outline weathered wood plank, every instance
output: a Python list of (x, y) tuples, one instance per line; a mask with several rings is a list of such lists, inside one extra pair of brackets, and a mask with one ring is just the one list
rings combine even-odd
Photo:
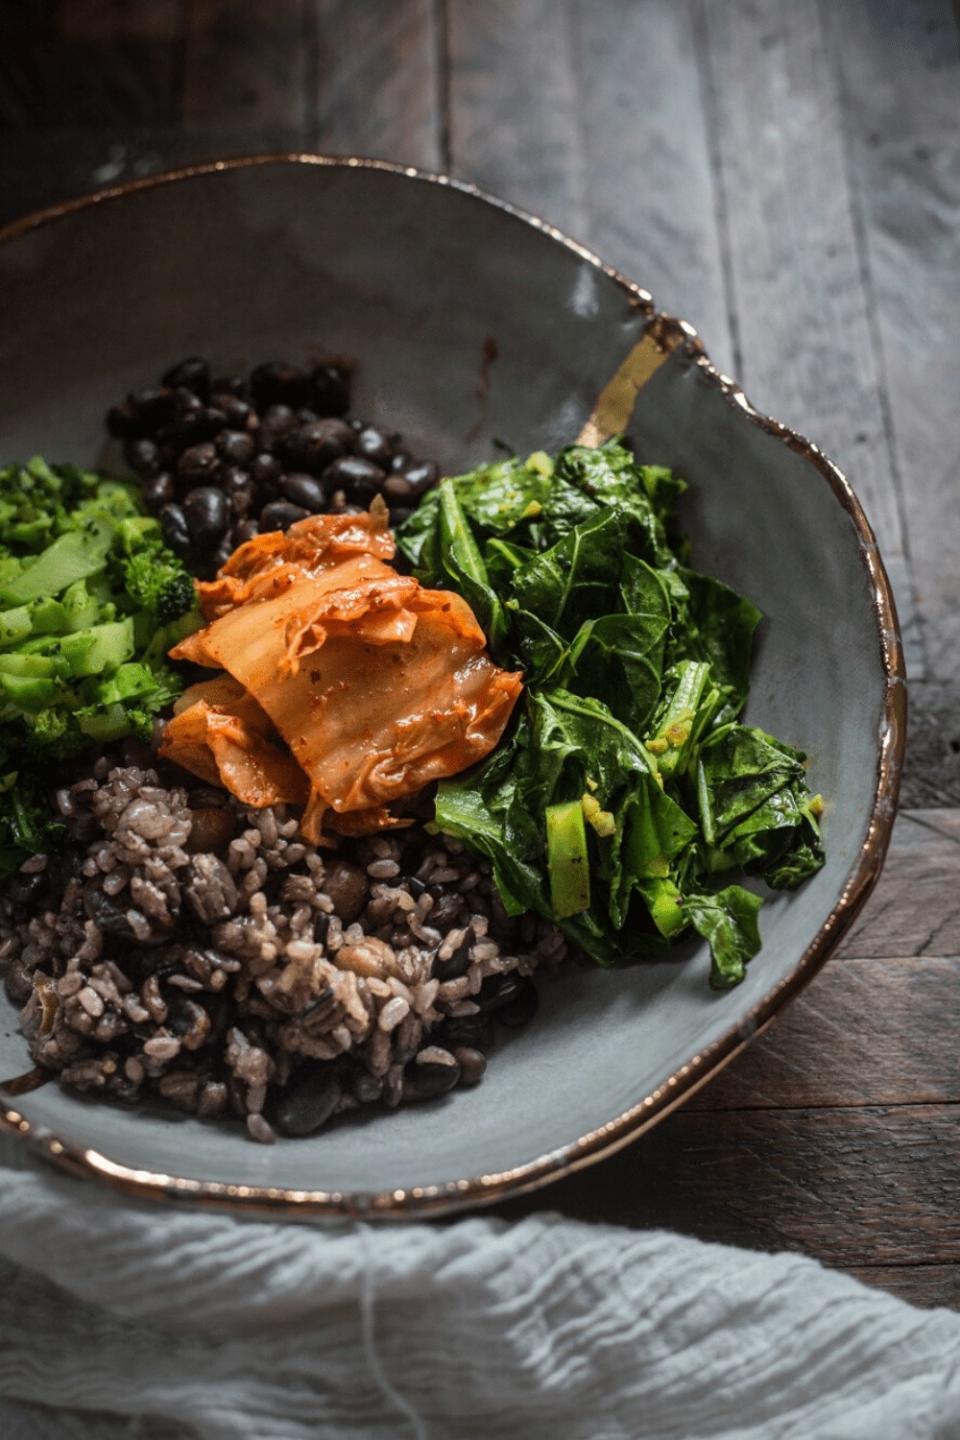
[(848, 1273), (867, 1284), (886, 1291), (920, 1308), (946, 1307), (960, 1310), (960, 1265), (918, 1265), (916, 1266), (849, 1267)]
[(67, 0), (57, 7), (57, 32), (66, 41), (82, 40), (109, 42), (123, 36), (146, 41), (181, 40), (186, 10), (190, 7), (181, 0)]
[(316, 87), (311, 123), (313, 145), (326, 152), (353, 153), (397, 160), (435, 170), (441, 168), (440, 59), (432, 0), (392, 0), (387, 6), (378, 0), (311, 0), (316, 31)]
[(905, 523), (930, 676), (940, 680), (960, 679), (960, 447), (956, 431), (957, 337), (960, 326), (960, 162), (957, 99), (960, 89), (960, 45), (956, 11), (950, 0), (853, 0), (849, 3), (822, 5), (832, 52), (841, 75), (853, 183), (876, 308), (880, 366), (885, 372), (894, 452), (905, 487)]
[(921, 1103), (960, 1103), (960, 1050), (953, 1024), (944, 1021), (955, 1012), (960, 991), (960, 959), (929, 958), (920, 963), (913, 959), (834, 960), (768, 1031), (691, 1101), (692, 1110), (717, 1111), (745, 1108), (776, 1108)]
[(454, 171), (544, 217), (588, 243), (606, 259), (651, 290), (659, 306), (686, 317), (702, 331), (717, 363), (729, 369), (732, 353), (696, 43), (688, 0), (650, 0), (642, 7), (629, 0), (608, 0), (601, 6), (571, 0), (501, 0), (481, 5), (453, 0), (449, 8), (451, 150)]
[(17, 35), (27, 35), (53, 37), (56, 23), (57, 0), (32, 0), (28, 5), (22, 0), (0, 0), (0, 35), (5, 39)]
[[(0, 225), (27, 212), (111, 184), (181, 166), (251, 151), (250, 131), (213, 128), (185, 133), (180, 127), (98, 127), (65, 127), (46, 130), (8, 132), (3, 138), (3, 165), (0, 189)], [(266, 130), (258, 132), (258, 146), (267, 151), (295, 150), (300, 138), (298, 131)]]
[[(599, 1170), (572, 1175), (549, 1190), (549, 1207), (572, 1217), (637, 1226), (671, 1228), (707, 1240), (759, 1249), (802, 1251), (833, 1265), (869, 1267), (923, 1263), (960, 1264), (960, 1185), (956, 1157), (960, 1128), (960, 1108), (945, 1105), (917, 1107), (734, 1111), (723, 1115), (681, 1110), (640, 1141), (608, 1160)], [(533, 1195), (498, 1208), (511, 1217), (543, 1208), (544, 1196)]]
[(553, 222), (581, 239), (588, 238), (581, 140), (578, 109), (581, 98), (576, 71), (574, 27), (568, 0), (491, 0), (480, 6), (468, 0), (449, 0), (450, 142), (453, 171)]
[[(908, 629), (915, 604), (906, 577), (901, 507), (888, 439), (882, 383), (875, 356), (840, 127), (840, 106), (816, 0), (773, 0), (759, 7), (750, 0), (730, 0), (724, 5), (704, 5), (716, 138), (729, 239), (731, 276), (745, 388), (755, 403), (815, 438), (845, 470), (863, 500), (884, 552), (901, 563), (891, 567), (901, 577), (897, 601)], [(913, 675), (921, 674), (923, 657), (917, 651), (907, 658)]]
[(177, 43), (181, 32), (182, 6), (179, 0), (138, 0), (122, 6), (117, 0), (71, 2), (58, 8), (56, 37), (47, 29), (6, 36), (0, 50), (0, 124), (20, 128), (66, 125), (155, 124), (173, 121), (177, 107)]
[(844, 957), (891, 957), (960, 956), (960, 809), (901, 811), (896, 822), (886, 865), (874, 892), (838, 953)]
[(960, 679), (943, 682), (928, 681), (910, 685), (907, 753), (902, 782), (901, 805), (910, 808), (960, 806)]
[(304, 41), (309, 0), (291, 0), (270, 4), (237, 4), (230, 0), (192, 0), (185, 44), (183, 119), (187, 127), (245, 126), (255, 132), (265, 126), (303, 131), (314, 98), (307, 95), (307, 51)]
[(733, 351), (709, 149), (700, 43), (688, 0), (606, 0), (602, 6), (578, 0), (574, 7), (577, 92), (576, 103), (582, 129), (584, 180), (590, 242), (602, 256), (650, 289), (659, 307), (686, 319), (700, 331), (716, 365), (729, 372), (733, 367)]

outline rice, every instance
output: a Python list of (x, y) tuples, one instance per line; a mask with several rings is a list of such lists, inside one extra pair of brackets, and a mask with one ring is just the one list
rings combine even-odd
[(530, 975), (565, 958), (565, 940), (540, 918), (507, 916), (488, 870), (455, 841), (429, 835), (421, 824), (321, 850), (302, 841), (295, 816), (282, 806), (255, 812), (202, 785), (163, 784), (152, 768), (98, 761), (94, 776), (57, 791), (56, 803), (72, 842), (64, 855), (31, 858), (0, 900), (0, 968), (35, 1062), (74, 1089), (130, 1103), (157, 1098), (206, 1119), (235, 1115), (255, 1140), (270, 1144), (276, 1132), (311, 1134), (337, 1114), (363, 1106), (425, 1100), (480, 1078), (496, 1015), (509, 1024), (525, 1023), (537, 1006)]

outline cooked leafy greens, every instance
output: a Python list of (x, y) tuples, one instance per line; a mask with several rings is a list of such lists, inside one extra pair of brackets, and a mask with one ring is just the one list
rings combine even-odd
[(738, 720), (746, 700), (753, 637), (761, 612), (726, 586), (687, 567), (683, 546), (671, 534), (671, 512), (684, 484), (665, 467), (639, 465), (624, 444), (615, 439), (596, 449), (574, 446), (557, 455), (503, 460), (441, 483), (399, 529), (398, 542), (417, 576), (432, 586), (456, 588), (468, 599), (485, 628), (497, 662), (523, 666), (527, 691), (516, 725), (482, 766), (439, 785), (435, 824), (490, 860), (503, 903), (511, 914), (532, 910), (553, 920), (585, 953), (602, 964), (659, 953), (678, 936), (694, 930), (710, 943), (714, 987), (738, 984), (759, 947), (759, 895), (732, 880), (732, 871), (760, 876), (774, 889), (795, 888), (824, 863), (818, 820), (823, 803), (806, 788), (803, 754)]
[(194, 584), (177, 557), (163, 545), (157, 520), (144, 516), (130, 487), (73, 466), (52, 467), (39, 457), (25, 464), (0, 468), (0, 775), (0, 874), (56, 841), (45, 796), (48, 763), (130, 734), (149, 737), (155, 715), (179, 693), (181, 682), (165, 660), (168, 647), (197, 625)]

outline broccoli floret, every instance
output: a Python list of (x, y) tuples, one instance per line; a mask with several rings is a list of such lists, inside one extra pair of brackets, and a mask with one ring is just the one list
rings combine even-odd
[(125, 589), (138, 607), (149, 610), (160, 624), (167, 624), (189, 611), (195, 603), (194, 582), (175, 555), (162, 545), (152, 544), (135, 553), (122, 563)]

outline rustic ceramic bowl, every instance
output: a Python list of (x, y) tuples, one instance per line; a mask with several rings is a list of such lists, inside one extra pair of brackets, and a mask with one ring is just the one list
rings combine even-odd
[[(698, 565), (747, 593), (766, 612), (747, 716), (809, 752), (811, 784), (828, 798), (826, 867), (798, 893), (771, 898), (762, 915), (763, 947), (741, 988), (720, 996), (709, 991), (706, 949), (691, 946), (688, 959), (613, 971), (576, 970), (543, 989), (538, 1022), (499, 1048), (481, 1087), (426, 1106), (335, 1128), (312, 1139), (259, 1147), (237, 1128), (83, 1102), (52, 1085), (0, 1089), (0, 1120), (41, 1154), (142, 1196), (174, 1196), (300, 1216), (341, 1213), (395, 1216), (475, 1206), (549, 1181), (615, 1150), (647, 1129), (733, 1057), (816, 972), (861, 905), (881, 866), (893, 817), (904, 732), (903, 674), (895, 608), (869, 525), (847, 481), (816, 447), (754, 411), (736, 386), (714, 372), (690, 327), (655, 312), (648, 294), (548, 227), (459, 184), (364, 160), (282, 157), (213, 165), (142, 181), (25, 219), (0, 235), (0, 456), (96, 461), (107, 403), (186, 353), (207, 352), (225, 369), (266, 358), (341, 353), (357, 357), (356, 409), (404, 432), (415, 450), (459, 471), (490, 455), (494, 438), (524, 452), (627, 428), (643, 459), (671, 464), (691, 482), (686, 518)], [(0, 1002), (0, 1077), (16, 1077), (29, 1066), (12, 1005)]]

